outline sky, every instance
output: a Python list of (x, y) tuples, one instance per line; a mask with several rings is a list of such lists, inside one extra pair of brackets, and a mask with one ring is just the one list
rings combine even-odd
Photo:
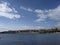
[(60, 0), (0, 0), (0, 31), (14, 30), (18, 30), (21, 29), (19, 30), (23, 29), (21, 30), (28, 29), (47, 29), (51, 28), (58, 27), (60, 26)]

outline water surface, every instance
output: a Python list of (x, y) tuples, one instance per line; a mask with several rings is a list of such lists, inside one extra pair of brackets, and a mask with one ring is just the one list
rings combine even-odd
[(60, 45), (60, 34), (0, 34), (0, 45)]

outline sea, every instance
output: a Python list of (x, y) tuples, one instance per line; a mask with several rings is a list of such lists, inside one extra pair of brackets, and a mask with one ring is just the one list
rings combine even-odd
[(0, 45), (60, 45), (60, 34), (0, 34)]

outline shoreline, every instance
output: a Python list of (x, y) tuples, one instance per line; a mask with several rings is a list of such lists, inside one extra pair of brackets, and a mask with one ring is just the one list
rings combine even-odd
[(0, 33), (1, 34), (60, 34), (60, 32), (48, 33), (42, 33), (34, 32), (33, 33), (29, 32), (31, 33), (27, 32), (29, 33), (24, 32), (22, 33)]

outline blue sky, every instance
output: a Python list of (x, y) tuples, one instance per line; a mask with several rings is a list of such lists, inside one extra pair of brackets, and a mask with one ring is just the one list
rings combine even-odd
[(10, 30), (10, 29), (14, 30), (23, 29), (38, 29), (47, 28), (51, 28), (60, 26), (60, 0), (0, 0), (0, 31)]

